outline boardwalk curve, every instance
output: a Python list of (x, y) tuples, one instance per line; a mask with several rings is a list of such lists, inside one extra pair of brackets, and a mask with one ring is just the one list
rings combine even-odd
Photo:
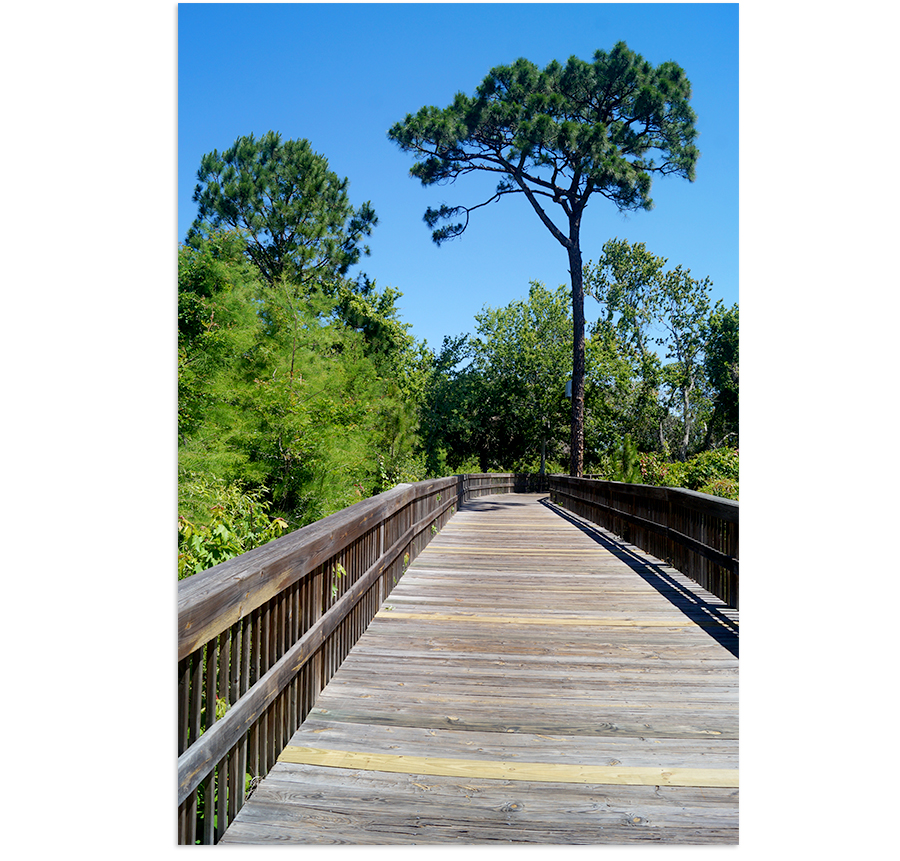
[(222, 843), (415, 844), (512, 842), (558, 844), (655, 842), (736, 844), (738, 836), (738, 614), (684, 576), (636, 548), (550, 504), (545, 493), (486, 496), (466, 503), (406, 571), (269, 772), (225, 833)]

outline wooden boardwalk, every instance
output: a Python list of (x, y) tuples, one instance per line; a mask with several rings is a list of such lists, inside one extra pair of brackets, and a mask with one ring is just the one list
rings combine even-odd
[(486, 496), (466, 504), (412, 564), (326, 688), (268, 776), (260, 784), (223, 837), (222, 843), (384, 844), (503, 843), (584, 844), (657, 842), (691, 844), (735, 844), (738, 839), (738, 614), (684, 576), (602, 530), (551, 506), (544, 494)]

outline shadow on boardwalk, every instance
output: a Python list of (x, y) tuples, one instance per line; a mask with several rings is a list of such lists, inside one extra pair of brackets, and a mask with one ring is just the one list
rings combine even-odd
[(583, 520), (554, 504), (547, 497), (540, 500), (541, 504), (570, 523), (628, 566), (692, 621), (703, 625), (703, 629), (724, 648), (735, 657), (739, 657), (739, 625), (727, 616), (728, 608), (723, 605), (712, 604), (688, 588), (668, 572), (676, 569), (651, 562), (647, 555), (635, 550), (616, 535), (601, 527)]

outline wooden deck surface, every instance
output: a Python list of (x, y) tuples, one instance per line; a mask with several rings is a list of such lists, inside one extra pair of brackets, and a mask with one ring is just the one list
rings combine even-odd
[(684, 576), (634, 548), (550, 505), (545, 494), (486, 496), (466, 504), (412, 564), (325, 690), (269, 775), (260, 784), (223, 837), (222, 843), (388, 844), (499, 843), (585, 844), (658, 842), (692, 844), (736, 844), (738, 837), (738, 615)]

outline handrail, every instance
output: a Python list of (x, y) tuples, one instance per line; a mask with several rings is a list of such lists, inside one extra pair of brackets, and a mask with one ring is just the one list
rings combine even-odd
[(680, 488), (673, 488), (553, 475), (549, 481), (551, 501), (575, 514), (604, 527), (647, 552), (665, 561), (734, 608), (739, 608), (739, 565), (738, 550), (739, 502)]

